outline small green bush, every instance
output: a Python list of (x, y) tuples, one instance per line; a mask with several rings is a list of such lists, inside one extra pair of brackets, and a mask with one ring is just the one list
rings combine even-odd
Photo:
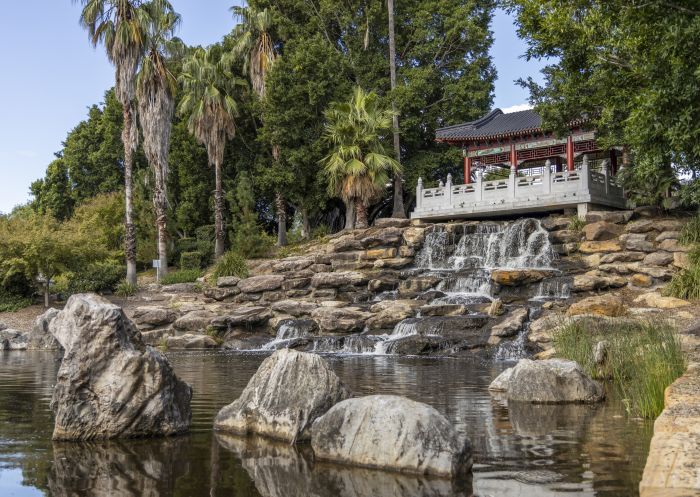
[(587, 223), (576, 215), (569, 217), (568, 229), (575, 232), (581, 232)]
[(203, 257), (201, 252), (197, 251), (193, 251), (189, 252), (183, 252), (180, 257), (180, 270), (197, 270), (201, 269), (202, 261)]
[(88, 293), (92, 292), (96, 293), (113, 291), (122, 280), (124, 276), (125, 269), (122, 263), (118, 261), (109, 260), (92, 263), (88, 265), (78, 272), (72, 273), (65, 273), (56, 278), (54, 285), (54, 291), (63, 295), (67, 296), (79, 293)]
[(130, 297), (134, 295), (138, 292), (138, 286), (130, 283), (126, 280), (122, 280), (117, 286), (115, 290), (115, 294), (120, 297), (125, 298)]
[(679, 239), (679, 243), (686, 245), (691, 245), (700, 244), (700, 214), (695, 216), (689, 221), (686, 224), (681, 231)]
[(234, 251), (228, 251), (218, 260), (212, 273), (213, 279), (217, 279), (220, 277), (231, 276), (235, 276), (240, 278), (244, 278), (248, 277), (249, 272), (245, 258), (240, 254)]
[(311, 235), (311, 239), (319, 239), (327, 237), (331, 232), (330, 227), (326, 224), (320, 224), (312, 230)]
[(161, 278), (161, 284), (166, 285), (182, 283), (188, 283), (195, 282), (202, 275), (201, 270), (197, 269), (191, 270), (193, 269), (188, 270), (180, 270), (168, 273), (165, 277)]
[[(564, 324), (554, 336), (554, 344), (557, 355), (577, 362), (594, 378), (611, 380), (613, 386), (623, 400), (630, 414), (648, 418), (656, 418), (664, 408), (664, 392), (666, 387), (685, 372), (686, 364), (679, 339), (673, 326), (665, 322), (655, 323), (644, 321), (611, 322), (605, 321), (582, 320)], [(598, 341), (606, 341), (607, 359), (603, 365), (595, 364), (594, 349)]]
[(15, 312), (32, 305), (33, 302), (31, 298), (26, 296), (5, 292), (0, 292), (0, 312)]
[[(692, 248), (688, 255), (690, 266), (675, 274), (669, 284), (663, 290), (664, 295), (685, 299), (694, 300), (700, 300), (700, 244), (694, 243)], [(694, 228), (686, 230), (688, 226), (687, 224), (680, 237), (689, 240), (696, 236), (693, 232)]]

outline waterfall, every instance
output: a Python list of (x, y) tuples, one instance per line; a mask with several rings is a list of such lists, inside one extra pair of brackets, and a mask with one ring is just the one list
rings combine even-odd
[(425, 241), (422, 249), (416, 258), (417, 267), (428, 269), (443, 269), (447, 267), (445, 265), (448, 248), (449, 238), (448, 233), (439, 227), (437, 227), (426, 235)]
[(277, 331), (275, 339), (263, 345), (261, 349), (264, 350), (276, 350), (281, 348), (285, 348), (296, 339), (307, 337), (308, 333), (302, 328), (295, 325), (293, 321), (291, 322), (282, 322)]
[(540, 282), (535, 297), (534, 295), (533, 300), (568, 299), (571, 294), (571, 287), (572, 283), (571, 278), (561, 277), (553, 277)]

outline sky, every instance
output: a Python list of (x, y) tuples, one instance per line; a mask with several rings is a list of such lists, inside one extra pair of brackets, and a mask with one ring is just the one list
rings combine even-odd
[[(114, 74), (101, 47), (94, 49), (79, 24), (80, 4), (69, 0), (23, 0), (7, 3), (0, 18), (0, 56), (4, 69), (0, 77), (0, 92), (2, 115), (0, 122), (0, 212), (10, 212), (14, 206), (28, 201), (30, 183), (43, 176), (47, 166), (54, 158), (68, 132), (86, 117), (88, 108), (93, 104), (101, 102), (105, 91), (113, 85)], [(527, 103), (528, 93), (513, 82), (520, 77), (538, 77), (542, 64), (535, 61), (527, 62), (521, 57), (525, 50), (525, 43), (517, 37), (513, 19), (502, 11), (496, 13), (492, 27), (496, 38), (491, 54), (499, 76), (495, 86), (494, 106), (507, 110), (520, 110)], [(183, 15), (179, 36), (189, 45), (208, 45), (221, 39), (233, 27), (233, 20), (228, 9), (236, 0), (170, 0), (176, 11)]]

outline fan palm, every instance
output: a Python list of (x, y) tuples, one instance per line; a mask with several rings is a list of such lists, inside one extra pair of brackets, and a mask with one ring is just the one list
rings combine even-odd
[[(269, 9), (259, 10), (253, 7), (232, 6), (230, 10), (239, 22), (233, 29), (233, 46), (231, 52), (233, 57), (242, 59), (244, 68), (248, 73), (253, 91), (262, 99), (266, 97), (266, 78), (277, 57), (272, 37), (270, 33), (272, 26), (272, 15)], [(283, 193), (278, 190), (275, 196), (276, 209), (278, 218), (278, 245), (283, 246), (287, 244), (286, 235), (286, 203)], [(280, 155), (279, 147), (273, 144), (272, 153), (274, 160), (278, 160)]]
[(145, 39), (145, 53), (137, 79), (136, 92), (141, 125), (144, 141), (144, 152), (154, 175), (155, 182), (153, 196), (156, 220), (160, 269), (158, 273), (161, 278), (167, 274), (167, 190), (168, 162), (170, 138), (177, 86), (177, 81), (168, 68), (169, 59), (180, 54), (184, 48), (184, 44), (173, 36), (180, 22), (180, 17), (169, 2), (156, 0), (143, 5), (143, 9), (148, 13), (149, 21)]
[(206, 49), (198, 48), (185, 60), (180, 78), (183, 94), (178, 110), (181, 115), (188, 117), (188, 129), (200, 144), (204, 145), (207, 151), (209, 163), (215, 168), (215, 254), (218, 259), (224, 252), (223, 196), (221, 172), (226, 142), (235, 135), (235, 119), (238, 113), (234, 95), (237, 87), (241, 82), (228, 69), (229, 65), (223, 60), (220, 47), (215, 45)]
[(340, 196), (346, 205), (348, 212), (354, 204), (356, 228), (366, 228), (368, 224), (367, 213), (368, 205), (379, 197), (394, 174), (402, 172), (399, 163), (388, 154), (383, 143), (384, 137), (392, 131), (394, 111), (380, 107), (378, 96), (373, 92), (367, 93), (358, 87), (354, 92), (349, 102), (332, 104), (326, 113), (325, 139), (332, 145), (332, 152), (322, 161), (329, 184), (329, 193)]
[(123, 122), (122, 139), (124, 147), (125, 204), (125, 253), (127, 265), (127, 282), (136, 285), (136, 231), (133, 219), (133, 154), (138, 144), (138, 134), (135, 122), (135, 111), (132, 105), (135, 94), (135, 80), (137, 68), (143, 55), (147, 25), (147, 13), (141, 8), (143, 0), (80, 0), (83, 7), (80, 19), (81, 24), (88, 32), (93, 46), (102, 43), (105, 47), (109, 61), (115, 66), (115, 93), (123, 108)]

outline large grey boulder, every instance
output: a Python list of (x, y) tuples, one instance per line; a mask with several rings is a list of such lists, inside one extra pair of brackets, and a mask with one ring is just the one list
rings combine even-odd
[(54, 440), (83, 440), (166, 435), (172, 435), (188, 431), (191, 419), (190, 403), (192, 390), (188, 384), (178, 379), (165, 356), (151, 347), (145, 346), (137, 329), (120, 308), (101, 297), (93, 294), (80, 294), (72, 296), (51, 324), (50, 330), (66, 351), (58, 373), (50, 407), (55, 415)]
[(604, 392), (600, 384), (592, 380), (575, 361), (559, 359), (552, 359), (537, 361), (521, 359), (515, 367), (507, 369), (493, 381), (489, 387), (491, 391), (503, 392), (507, 400), (537, 403), (591, 403), (601, 401), (604, 397)]
[(326, 362), (319, 355), (283, 349), (274, 353), (263, 362), (238, 399), (222, 409), (215, 418), (214, 429), (239, 434), (255, 433), (292, 443), (310, 438), (310, 424), (335, 404), (349, 396), (349, 392)]
[(465, 437), (458, 434), (446, 418), (431, 406), (402, 397), (389, 395), (375, 395), (346, 400), (335, 405), (314, 423), (311, 430), (311, 442), (314, 454), (317, 459), (358, 466), (448, 477), (457, 476), (470, 468), (472, 463), (470, 442)]
[(61, 346), (51, 333), (50, 330), (50, 325), (59, 313), (57, 309), (52, 308), (47, 310), (44, 314), (36, 318), (29, 333), (29, 339), (28, 348), (31, 349), (56, 350), (61, 349)]
[(27, 333), (17, 330), (8, 328), (0, 331), (0, 350), (27, 350), (28, 346), (28, 337)]

